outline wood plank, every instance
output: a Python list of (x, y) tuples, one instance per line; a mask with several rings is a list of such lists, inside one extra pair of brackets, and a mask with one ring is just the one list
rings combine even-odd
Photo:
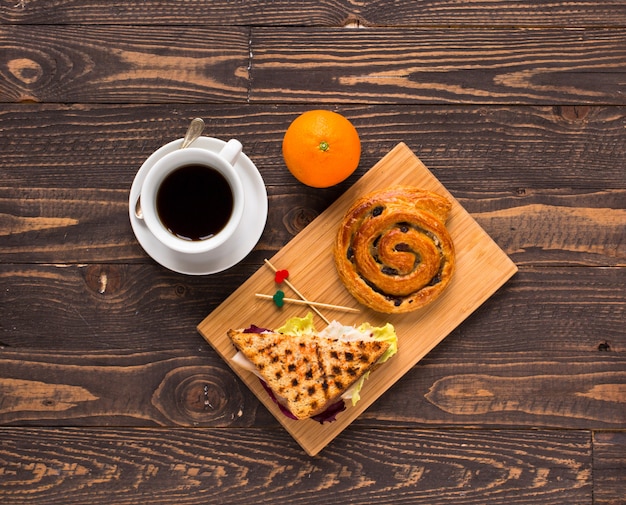
[(367, 27), (371, 24), (395, 26), (399, 25), (422, 26), (488, 26), (573, 27), (593, 27), (623, 26), (626, 15), (626, 6), (620, 2), (602, 0), (593, 3), (558, 1), (547, 3), (541, 0), (527, 0), (523, 2), (512, 2), (505, 0), (480, 0), (469, 2), (450, 2), (446, 0), (420, 0), (412, 2), (399, 2), (391, 8), (386, 0), (375, 0), (362, 7), (364, 11), (358, 16)]
[[(600, 353), (599, 360), (612, 359), (613, 352), (626, 348), (626, 330), (620, 322), (626, 320), (626, 301), (622, 295), (626, 290), (626, 268), (589, 268), (569, 267), (561, 268), (523, 267), (513, 279), (464, 323), (457, 339), (447, 339), (441, 351), (456, 354), (500, 351), (533, 355), (534, 351), (545, 356), (582, 352), (591, 357)], [(488, 336), (488, 340), (483, 340), (483, 336)]]
[(0, 102), (97, 102), (120, 103), (204, 102), (245, 101), (248, 93), (248, 67), (250, 54), (247, 29), (233, 27), (228, 30), (200, 27), (172, 27), (165, 30), (160, 27), (130, 26), (0, 26), (0, 39), (7, 72), (0, 87)]
[[(362, 175), (399, 142), (405, 142), (455, 195), (460, 192), (531, 199), (536, 191), (548, 189), (556, 195), (572, 193), (577, 197), (595, 190), (602, 191), (609, 207), (624, 204), (608, 190), (623, 190), (626, 186), (626, 174), (621, 163), (626, 156), (626, 107), (586, 106), (437, 106), (385, 104), (332, 106), (355, 124), (362, 141), (361, 165), (349, 185)], [(291, 177), (285, 177), (285, 167), (280, 147), (284, 133), (295, 116), (317, 105), (246, 105), (212, 104), (112, 105), (0, 104), (0, 119), (4, 126), (0, 133), (0, 158), (3, 168), (3, 186), (129, 189), (135, 174), (150, 153), (171, 140), (182, 137), (189, 121), (198, 115), (206, 120), (206, 134), (223, 139), (235, 137), (241, 140), (247, 153), (259, 167), (267, 185), (285, 187), (284, 191), (297, 191), (297, 201), (315, 202), (322, 210), (345, 189), (346, 185), (326, 191), (300, 188)], [(32, 116), (37, 116), (37, 125), (32, 124)]]
[(251, 102), (278, 101), (313, 101), (317, 103), (355, 102), (386, 103), (563, 104), (626, 104), (626, 99), (622, 91), (626, 64), (626, 33), (623, 29), (590, 31), (574, 30), (489, 30), (369, 29), (348, 31), (340, 29), (272, 29), (260, 28), (253, 31), (253, 59), (251, 72), (253, 83), (250, 95)]
[[(19, 7), (20, 0), (13, 4), (0, 7), (0, 22), (27, 24), (84, 24), (95, 25), (112, 23), (126, 25), (200, 25), (226, 27), (249, 25), (320, 25), (341, 26), (355, 8), (348, 0), (332, 1), (306, 0), (300, 1), (296, 4), (287, 0), (263, 0), (252, 2), (240, 2), (234, 6), (230, 0), (198, 0), (182, 3), (153, 0), (142, 0), (141, 5), (123, 0), (77, 0), (63, 2), (52, 5), (30, 0), (24, 0), (24, 7)], [(599, 9), (601, 18), (604, 9)]]
[(296, 3), (285, 0), (258, 1), (237, 4), (237, 9), (229, 0), (198, 0), (184, 4), (151, 0), (141, 1), (141, 9), (133, 2), (118, 0), (78, 0), (55, 3), (24, 0), (22, 5), (17, 1), (0, 6), (0, 22), (31, 24), (129, 24), (188, 25), (201, 24), (223, 26), (229, 25), (341, 26), (355, 20), (362, 26), (490, 26), (606, 27), (624, 26), (626, 8), (622, 2), (611, 0), (598, 0), (592, 3), (582, 0), (545, 2), (540, 0), (531, 0), (520, 3), (498, 0), (452, 3), (446, 0), (423, 0), (395, 3), (391, 9), (387, 0), (376, 0), (360, 3), (343, 0), (304, 0)]
[(3, 425), (34, 425), (81, 426), (105, 425), (124, 426), (207, 426), (228, 427), (276, 425), (244, 386), (239, 383), (223, 362), (211, 355), (207, 347), (202, 348), (200, 342), (195, 342), (195, 351), (167, 350), (150, 352), (119, 350), (99, 351), (95, 349), (46, 354), (36, 350), (14, 352), (4, 348), (1, 353), (0, 392), (2, 399), (0, 418)]
[(122, 504), (142, 502), (148, 493), (153, 504), (249, 504), (252, 494), (256, 504), (309, 504), (313, 495), (318, 502), (330, 504), (361, 503), (395, 504), (477, 504), (542, 503), (548, 505), (590, 505), (592, 484), (590, 436), (588, 432), (516, 431), (490, 432), (480, 431), (350, 430), (316, 458), (304, 457), (298, 447), (280, 430), (245, 430), (177, 429), (60, 429), (4, 428), (0, 457), (0, 471), (4, 485), (0, 485), (0, 500), (13, 505), (32, 503), (95, 504)]
[(121, 263), (33, 265), (28, 263), (11, 266), (0, 264), (0, 306), (3, 317), (0, 321), (0, 343), (15, 348), (73, 350), (79, 345), (84, 351), (123, 348), (152, 350), (178, 348), (191, 349), (206, 348), (204, 341), (197, 334), (195, 327), (206, 315), (207, 311), (219, 304), (250, 276), (262, 262), (262, 255), (256, 255), (256, 260), (212, 276), (184, 276), (168, 271), (153, 262), (147, 265), (130, 265)]
[[(357, 175), (361, 175), (397, 143), (403, 141), (424, 159), (447, 185), (460, 189), (466, 188), (466, 180), (480, 180), (483, 190), (508, 191), (543, 189), (555, 187), (555, 180), (572, 190), (607, 189), (624, 189), (624, 172), (617, 160), (626, 154), (626, 141), (622, 134), (626, 120), (626, 107), (514, 107), (502, 106), (380, 106), (349, 106), (336, 108), (357, 125), (363, 146), (361, 166)], [(77, 187), (77, 173), (87, 174), (90, 184), (110, 188), (128, 188), (136, 171), (149, 154), (163, 144), (182, 135), (188, 121), (197, 114), (206, 118), (208, 131), (219, 138), (238, 137), (262, 171), (268, 185), (286, 184), (284, 164), (280, 150), (280, 142), (288, 125), (297, 115), (311, 107), (293, 106), (252, 106), (212, 105), (209, 111), (205, 106), (178, 106), (100, 105), (78, 106), (38, 105), (0, 105), (0, 117), (7, 126), (0, 133), (3, 149), (1, 153), (7, 183), (25, 184), (24, 173), (28, 169), (30, 184), (54, 187), (61, 182), (68, 187)], [(36, 135), (27, 122), (32, 115), (38, 115), (38, 129), (47, 135)], [(600, 142), (601, 135), (609, 135), (612, 140), (609, 147)]]
[[(183, 276), (170, 272), (155, 264), (135, 265), (105, 263), (40, 265), (1, 263), (0, 271), (0, 343), (14, 350), (58, 350), (64, 352), (75, 349), (101, 351), (111, 349), (158, 350), (207, 348), (194, 327), (264, 264), (265, 251), (257, 251), (246, 264), (213, 276)], [(535, 359), (536, 353), (552, 356), (581, 354), (601, 361), (626, 348), (626, 336), (623, 323), (626, 316), (626, 301), (619, 295), (626, 290), (626, 268), (522, 267), (514, 278), (471, 316), (436, 349), (440, 359), (455, 362), (457, 356), (479, 357), (486, 353), (499, 352), (504, 363), (517, 354)], [(38, 317), (33, 319), (33, 307)]]
[[(430, 30), (379, 28), (360, 30), (328, 29), (253, 29), (251, 36), (245, 27), (224, 32), (216, 28), (175, 27), (165, 32), (157, 27), (93, 26), (8, 26), (0, 26), (0, 43), (7, 48), (7, 82), (0, 89), (0, 100), (9, 102), (160, 103), (291, 101), (392, 103), (561, 104), (626, 104), (621, 88), (626, 60), (626, 36), (623, 30), (580, 31), (576, 30)], [(11, 42), (15, 40), (25, 40), (19, 47)]]
[[(525, 430), (529, 426), (592, 429), (623, 429), (626, 410), (624, 395), (626, 388), (625, 359), (615, 352), (596, 351), (596, 355), (534, 353), (473, 355), (473, 362), (456, 363), (456, 369), (449, 368), (450, 355), (446, 352), (444, 340), (444, 349), (437, 349), (422, 362), (395, 388), (379, 399), (373, 411), (368, 411), (363, 418), (356, 421), (356, 425), (378, 423), (383, 426), (417, 422), (432, 426), (515, 426)], [(450, 371), (444, 376), (436, 372), (439, 367)]]
[(43, 189), (23, 187), (0, 187), (0, 236), (4, 240), (1, 257), (8, 253), (14, 262), (39, 260), (69, 263), (92, 261), (99, 258), (105, 261), (122, 261), (143, 256), (130, 227), (128, 215), (128, 191), (94, 190), (74, 190), (65, 188)]
[(593, 501), (594, 505), (621, 505), (625, 503), (626, 477), (626, 431), (618, 432), (595, 432), (593, 438), (593, 466), (594, 470)]
[[(190, 342), (186, 348), (164, 348), (163, 339), (151, 348), (130, 350), (110, 345), (108, 349), (75, 346), (65, 351), (8, 347), (0, 348), (0, 391), (3, 401), (0, 407), (0, 425), (63, 426), (170, 426), (233, 428), (244, 427), (277, 428), (279, 424), (217, 354), (197, 340), (187, 333)], [(623, 429), (626, 409), (623, 399), (626, 385), (626, 359), (618, 352), (601, 351), (549, 353), (545, 350), (508, 352), (503, 351), (454, 353), (444, 341), (362, 414), (352, 425), (359, 428), (466, 427), (523, 429), (532, 426), (553, 429)], [(482, 335), (463, 335), (468, 341)], [(80, 336), (81, 341), (89, 343), (89, 337)], [(132, 344), (132, 327), (127, 340)]]

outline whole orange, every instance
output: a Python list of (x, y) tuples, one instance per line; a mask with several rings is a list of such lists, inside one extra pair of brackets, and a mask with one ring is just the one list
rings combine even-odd
[(344, 180), (353, 173), (359, 163), (361, 151), (361, 143), (356, 129), (350, 121), (342, 115), (328, 110), (310, 110), (297, 117), (289, 126), (284, 136), (282, 147), (283, 156), (287, 167), (294, 177), (306, 185), (318, 188), (330, 187)]

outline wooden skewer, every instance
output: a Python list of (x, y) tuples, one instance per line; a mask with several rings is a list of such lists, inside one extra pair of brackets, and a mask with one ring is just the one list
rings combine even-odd
[[(357, 313), (360, 312), (359, 309), (343, 306), (325, 303), (298, 299), (293, 298), (283, 297), (282, 300), (286, 302), (290, 302), (296, 304), (306, 305), (332, 309), (340, 311)], [(272, 299), (275, 298), (271, 295), (259, 293), (255, 293), (257, 297), (265, 299)]]
[[(307, 305), (315, 312), (319, 315), (326, 324), (330, 324), (330, 322), (315, 306), (311, 305), (309, 301), (295, 288), (291, 282), (286, 279), (284, 281), (286, 285), (290, 287), (303, 301), (307, 302)], [(263, 260), (269, 268), (275, 273), (277, 272), (277, 269), (273, 266), (269, 260), (265, 259)]]

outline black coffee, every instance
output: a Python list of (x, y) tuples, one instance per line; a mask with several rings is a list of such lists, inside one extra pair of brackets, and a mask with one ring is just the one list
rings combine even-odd
[(221, 231), (230, 219), (233, 208), (233, 196), (231, 188), (224, 176), (213, 168), (201, 165), (188, 165), (179, 168), (165, 178), (157, 191), (156, 204), (157, 213), (164, 226), (173, 234), (183, 239), (195, 241), (209, 238)]

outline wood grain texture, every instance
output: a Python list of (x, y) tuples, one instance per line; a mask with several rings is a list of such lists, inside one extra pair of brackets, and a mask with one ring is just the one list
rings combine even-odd
[(0, 129), (2, 186), (128, 189), (136, 172), (148, 156), (160, 146), (182, 136), (191, 118), (199, 116), (206, 120), (206, 131), (219, 138), (237, 137), (242, 141), (245, 151), (258, 166), (270, 190), (280, 185), (284, 192), (297, 192), (297, 201), (316, 202), (326, 206), (399, 142), (405, 142), (455, 195), (459, 192), (479, 194), (499, 193), (503, 195), (530, 198), (542, 190), (573, 197), (595, 190), (603, 193), (608, 205), (623, 205), (620, 195), (626, 184), (621, 158), (626, 158), (626, 106), (524, 106), (490, 105), (486, 106), (382, 105), (345, 105), (332, 108), (348, 117), (356, 126), (362, 141), (362, 158), (356, 174), (348, 183), (327, 191), (308, 191), (286, 173), (280, 146), (284, 132), (297, 115), (316, 106), (312, 104), (276, 105), (188, 104), (138, 105), (126, 104), (114, 105), (0, 104), (0, 118), (4, 127)]
[(622, 432), (599, 432), (594, 434), (593, 443), (593, 455), (594, 477), (594, 505), (623, 505), (626, 501), (626, 471), (626, 433)]
[[(620, 161), (626, 154), (624, 107), (572, 108), (532, 107), (437, 107), (357, 106), (338, 109), (354, 121), (362, 137), (363, 154), (357, 174), (340, 187), (310, 193), (287, 175), (279, 146), (284, 130), (304, 107), (216, 106), (209, 111), (206, 106), (98, 106), (0, 106), (0, 117), (6, 126), (1, 131), (0, 235), (7, 239), (0, 253), (3, 262), (70, 262), (149, 261), (133, 237), (127, 214), (128, 191), (136, 172), (148, 155), (162, 144), (182, 135), (189, 117), (207, 116), (207, 129), (220, 138), (239, 137), (265, 179), (270, 199), (270, 217), (258, 249), (274, 251), (290, 240), (387, 152), (393, 141), (404, 139), (517, 264), (556, 264), (616, 266), (625, 264), (626, 256), (623, 243), (626, 175)], [(38, 119), (37, 128), (28, 124), (34, 113)], [(599, 139), (610, 136), (610, 148)]]
[(89, 26), (0, 26), (0, 44), (3, 48), (4, 65), (0, 74), (0, 102), (74, 102), (143, 103), (217, 101), (246, 101), (248, 89), (248, 67), (249, 61), (248, 30), (244, 28), (232, 28), (226, 31), (206, 28), (172, 27), (165, 30), (157, 27)]
[(2, 401), (0, 416), (4, 425), (46, 425), (77, 426), (103, 425), (124, 426), (211, 426), (226, 427), (267, 425), (268, 416), (262, 411), (258, 416), (259, 405), (233, 374), (226, 371), (227, 367), (197, 343), (195, 353), (185, 350), (173, 350), (149, 352), (117, 350), (42, 354), (35, 352), (27, 353), (7, 350), (2, 351), (2, 378), (0, 382), (0, 394)]
[[(219, 356), (197, 341), (195, 349), (133, 350), (125, 349), (45, 351), (5, 348), (1, 349), (0, 392), (3, 402), (0, 406), (0, 423), (4, 425), (61, 426), (197, 426), (227, 428), (278, 428), (278, 423)], [(490, 429), (537, 427), (553, 429), (622, 429), (626, 411), (624, 396), (626, 362), (620, 350), (549, 354), (545, 351), (493, 352), (468, 352), (461, 356), (448, 350), (445, 341), (366, 410), (352, 425), (359, 428), (396, 428), (457, 426)]]
[[(532, 352), (504, 356), (497, 353), (484, 353), (480, 367), (458, 363), (450, 375), (442, 376), (437, 373), (437, 367), (449, 368), (448, 355), (436, 352), (417, 367), (422, 370), (411, 374), (387, 395), (380, 398), (373, 412), (358, 420), (356, 424), (378, 423), (396, 425), (408, 414), (406, 421), (422, 423), (433, 426), (446, 426), (450, 421), (457, 426), (477, 426), (490, 418), (494, 420), (494, 426), (549, 426), (572, 429), (592, 426), (596, 429), (612, 428), (623, 429), (626, 412), (624, 397), (625, 386), (624, 361), (620, 353), (596, 355), (558, 354), (540, 357)], [(420, 412), (418, 420), (414, 418), (412, 412)], [(398, 398), (405, 402), (398, 406)], [(574, 369), (575, 373), (570, 375), (568, 371)]]
[(369, 29), (348, 31), (336, 29), (317, 29), (281, 30), (261, 28), (252, 32), (254, 53), (251, 72), (254, 84), (250, 96), (251, 101), (291, 101), (393, 103), (469, 103), (482, 104), (515, 103), (538, 104), (625, 104), (623, 86), (626, 64), (626, 33), (622, 30), (581, 31), (575, 30), (459, 30)]
[(35, 24), (59, 23), (82, 24), (105, 24), (112, 21), (121, 24), (215, 25), (314, 26), (342, 26), (357, 22), (363, 26), (443, 26), (447, 25), (506, 26), (604, 27), (623, 26), (626, 8), (622, 2), (611, 0), (598, 0), (592, 3), (583, 0), (544, 2), (540, 0), (531, 0), (520, 3), (512, 3), (505, 0), (464, 2), (460, 3), (447, 0), (422, 0), (394, 3), (391, 9), (387, 0), (360, 2), (345, 0), (309, 0), (296, 2), (281, 0), (265, 0), (238, 3), (235, 9), (229, 0), (200, 0), (184, 3), (149, 0), (140, 3), (118, 0), (76, 0), (53, 3), (34, 0), (14, 1), (0, 5), (0, 22)]
[[(0, 43), (7, 48), (0, 83), (0, 100), (6, 102), (158, 103), (291, 101), (391, 103), (558, 104), (625, 104), (623, 86), (626, 61), (626, 35), (623, 30), (537, 30), (515, 29), (485, 30), (454, 30), (375, 28), (362, 30), (235, 28), (226, 32), (214, 28), (176, 27), (165, 31), (156, 27), (94, 26), (8, 26), (0, 26)], [(17, 45), (14, 40), (29, 41)]]
[[(218, 275), (205, 277), (183, 276), (170, 272), (155, 264), (139, 265), (110, 264), (0, 265), (0, 340), (7, 348), (18, 350), (70, 351), (74, 349), (101, 351), (113, 349), (151, 350), (184, 349), (194, 351), (205, 344), (194, 328), (197, 324), (263, 265), (264, 251), (259, 251), (244, 264)], [(460, 354), (479, 358), (482, 353), (501, 352), (503, 363), (520, 353), (532, 357), (542, 353), (550, 356), (575, 355), (579, 353), (602, 360), (626, 350), (626, 335), (623, 324), (626, 313), (626, 302), (621, 294), (626, 288), (626, 273), (623, 268), (570, 268), (522, 267), (516, 276), (471, 316), (442, 344), (443, 360)], [(39, 318), (32, 318), (34, 307)]]
[(281, 430), (228, 430), (186, 429), (170, 430), (148, 429), (53, 429), (3, 428), (0, 452), (0, 499), (13, 505), (37, 503), (72, 505), (81, 503), (126, 505), (146, 501), (157, 504), (249, 504), (253, 492), (255, 504), (309, 504), (313, 495), (316, 501), (331, 504), (420, 504), (437, 505), (449, 503), (473, 505), (481, 503), (499, 504), (532, 503), (586, 505), (592, 502), (591, 442), (588, 432), (515, 431), (485, 432), (480, 431), (348, 430), (321, 456), (309, 459)]
[[(624, 90), (626, 3), (620, 0), (575, 1), (326, 0), (312, 1), (10, 0), (0, 2), (0, 421), (0, 503), (7, 504), (160, 503), (299, 503), (536, 504), (625, 505), (625, 304), (626, 110)], [(195, 330), (196, 323), (321, 213), (398, 142), (406, 143), (520, 267), (520, 272), (412, 369), (318, 456), (310, 459)], [(220, 275), (195, 278), (173, 274), (150, 261), (133, 238), (126, 214), (126, 197), (136, 170), (153, 150), (182, 134), (191, 117), (204, 117), (208, 132), (220, 138), (238, 137), (261, 171), (270, 195), (270, 219), (257, 248), (242, 264)], [(357, 127), (363, 143), (361, 163), (355, 175), (337, 188), (311, 191), (287, 175), (279, 148), (285, 129), (300, 112), (320, 106), (345, 114)]]

